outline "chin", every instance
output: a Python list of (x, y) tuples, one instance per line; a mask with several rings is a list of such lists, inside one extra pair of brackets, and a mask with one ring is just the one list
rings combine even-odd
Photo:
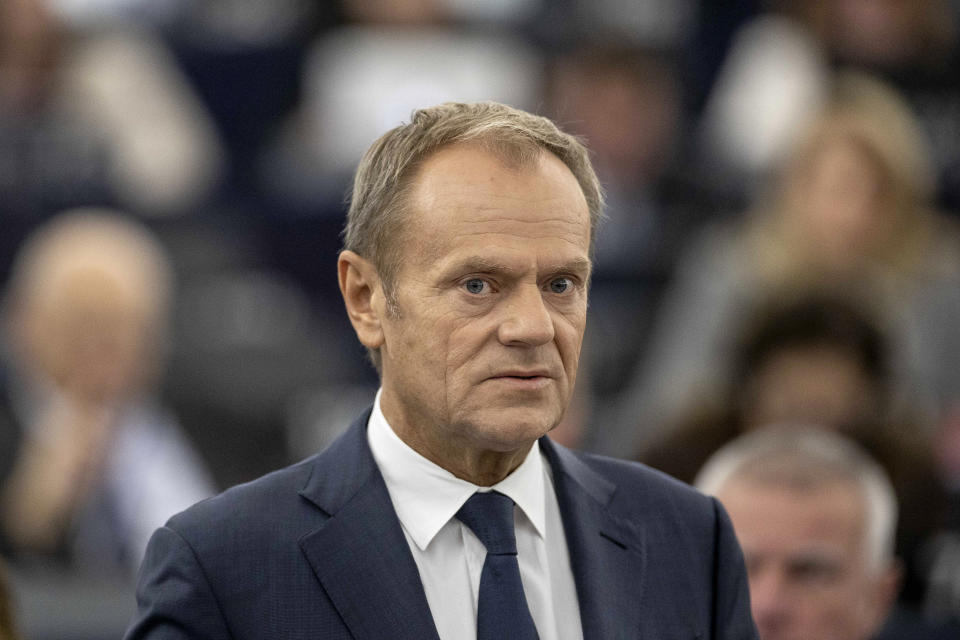
[(492, 415), (483, 416), (483, 419), (468, 422), (468, 428), (472, 433), (474, 439), (482, 442), (485, 449), (504, 452), (515, 451), (528, 446), (554, 428), (559, 422), (562, 413), (545, 415), (544, 412), (520, 411), (515, 410), (508, 412), (497, 412)]

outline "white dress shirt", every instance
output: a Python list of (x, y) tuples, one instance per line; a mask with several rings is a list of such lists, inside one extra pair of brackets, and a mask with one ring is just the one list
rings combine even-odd
[(519, 567), (527, 602), (541, 640), (583, 640), (576, 590), (551, 471), (536, 442), (520, 466), (494, 487), (480, 487), (459, 478), (420, 455), (400, 439), (387, 422), (381, 410), (379, 391), (368, 424), (367, 438), (374, 458), (383, 476), (393, 505), (418, 568), (428, 603), (441, 640), (476, 640), (478, 588), (487, 550), (471, 530), (453, 516), (471, 495), (478, 491), (498, 490), (516, 502), (514, 513)]

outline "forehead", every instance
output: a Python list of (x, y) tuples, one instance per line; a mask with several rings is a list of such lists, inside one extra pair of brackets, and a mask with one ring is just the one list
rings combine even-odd
[(412, 182), (408, 203), (409, 215), (405, 227), (415, 235), (407, 234), (407, 241), (415, 240), (418, 249), (432, 253), (448, 251), (451, 241), (473, 241), (490, 245), (514, 245), (518, 248), (535, 241), (541, 247), (568, 253), (588, 254), (590, 238), (590, 216), (586, 199), (574, 175), (560, 159), (548, 151), (542, 151), (525, 164), (516, 166), (477, 144), (458, 144), (437, 151), (423, 163)]
[(857, 488), (849, 484), (837, 482), (809, 488), (794, 488), (786, 486), (763, 485), (747, 480), (731, 480), (718, 496), (730, 515), (738, 538), (745, 551), (788, 553), (801, 551), (811, 546), (821, 545), (844, 550), (850, 559), (859, 558), (861, 554), (857, 553), (865, 542), (865, 506)]

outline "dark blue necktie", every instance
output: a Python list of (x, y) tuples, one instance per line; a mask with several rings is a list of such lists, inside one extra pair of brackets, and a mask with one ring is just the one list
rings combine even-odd
[(477, 640), (538, 640), (538, 634), (527, 604), (519, 571), (514, 525), (514, 501), (499, 492), (474, 493), (455, 515), (464, 524), (469, 527), (486, 548), (487, 552), (481, 575), (478, 604)]

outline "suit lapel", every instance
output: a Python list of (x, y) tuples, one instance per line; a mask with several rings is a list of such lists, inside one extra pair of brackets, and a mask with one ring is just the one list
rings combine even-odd
[(643, 535), (633, 524), (619, 519), (607, 509), (617, 487), (591, 469), (568, 450), (552, 443), (548, 438), (542, 438), (541, 444), (553, 471), (553, 476), (577, 590), (584, 640), (608, 638), (634, 637), (640, 627), (641, 600), (645, 561)]
[(345, 435), (319, 456), (310, 479), (300, 494), (331, 516), (323, 525), (300, 539), (300, 545), (317, 577), (353, 636), (358, 640), (371, 640), (385, 638), (439, 640), (416, 565), (389, 497), (385, 484), (369, 450), (366, 439), (368, 411), (356, 421)]

